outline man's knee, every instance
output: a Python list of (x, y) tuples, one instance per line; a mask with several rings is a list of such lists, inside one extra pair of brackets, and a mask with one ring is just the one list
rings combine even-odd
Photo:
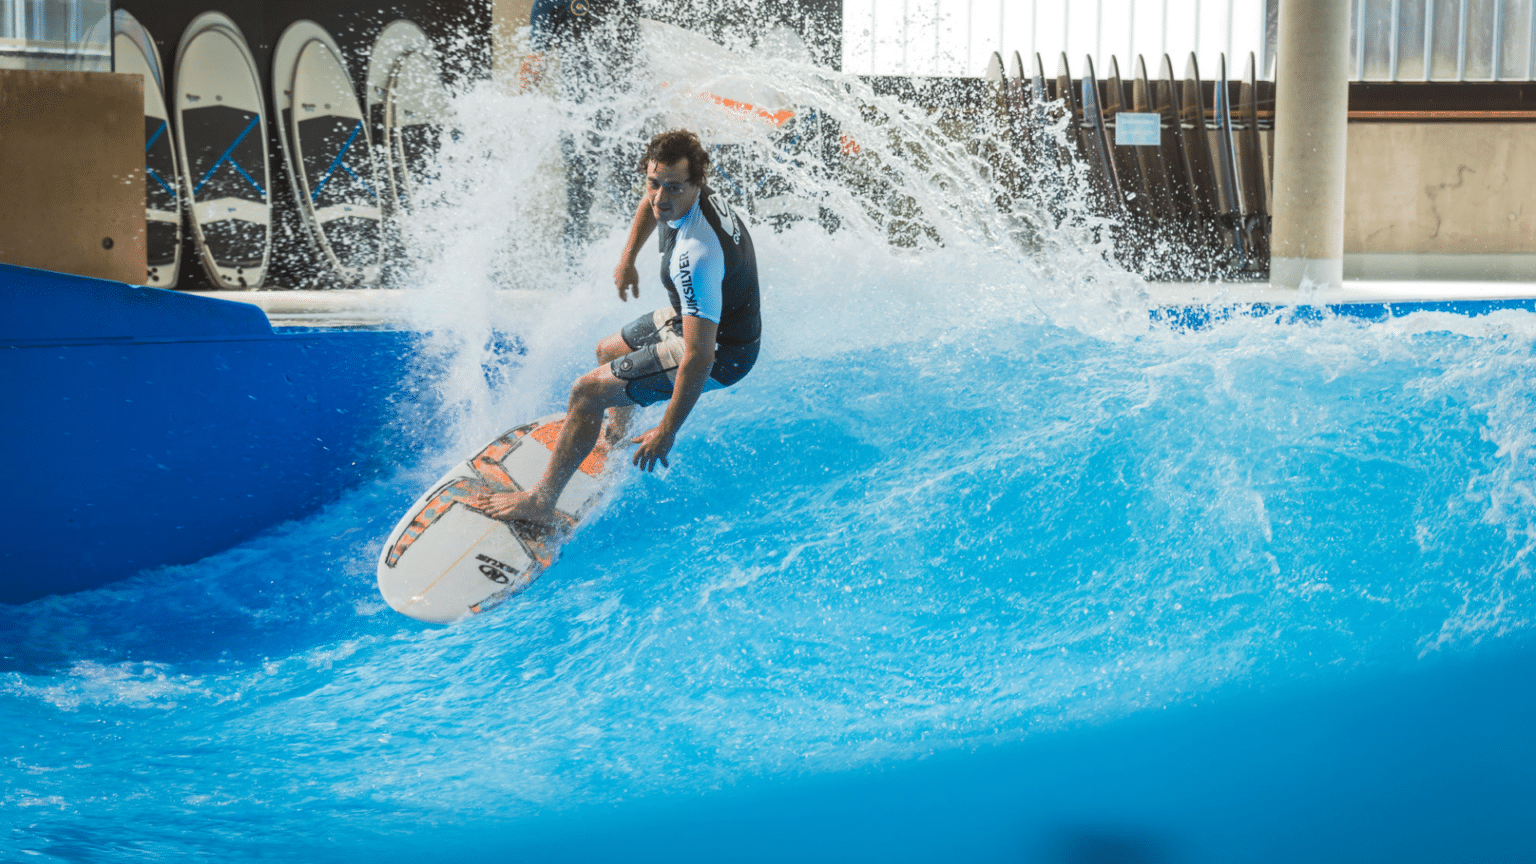
[(601, 363), (609, 363), (631, 352), (630, 348), (620, 334), (615, 334), (600, 341), (596, 348), (596, 358)]
[(581, 413), (598, 413), (615, 404), (621, 404), (627, 400), (623, 396), (624, 382), (614, 378), (611, 374), (603, 374), (607, 371), (603, 366), (578, 378), (572, 387), (570, 399), (570, 411)]

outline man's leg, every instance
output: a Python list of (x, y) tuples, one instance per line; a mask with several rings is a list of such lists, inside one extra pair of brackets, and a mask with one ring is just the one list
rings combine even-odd
[(496, 519), (509, 520), (517, 519), (544, 524), (553, 523), (555, 503), (577, 468), (592, 450), (598, 436), (606, 409), (633, 405), (626, 392), (626, 382), (616, 377), (607, 365), (602, 365), (577, 380), (572, 389), (567, 417), (543, 476), (531, 489), (519, 492), (490, 494), (469, 504)]
[[(608, 408), (606, 429), (597, 445), (605, 452), (621, 445), (625, 442), (635, 410), (638, 406), (631, 402), (627, 404)], [(597, 359), (605, 367), (613, 361), (633, 351), (620, 332), (601, 340), (596, 349)]]

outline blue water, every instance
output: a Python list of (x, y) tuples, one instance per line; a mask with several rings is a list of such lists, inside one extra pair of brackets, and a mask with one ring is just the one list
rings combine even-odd
[(774, 350), (743, 385), (702, 403), (664, 476), (628, 476), (610, 505), (535, 587), (494, 613), (447, 628), (425, 628), (386, 609), (372, 582), (380, 541), (443, 454), (354, 492), (319, 514), (191, 566), (156, 571), (99, 590), (0, 609), (0, 728), (7, 730), (0, 779), (4, 858), (29, 850), (69, 861), (258, 859), (314, 844), (335, 859), (488, 821), (513, 838), (546, 820), (637, 801), (688, 800), (1038, 739), (1234, 693), (1310, 688), (1527, 643), (1530, 615), (1532, 351), (1536, 320), (1511, 312), (1479, 336), (1339, 322), (1293, 328), (1247, 322), (1205, 333), (1103, 338), (1046, 323), (977, 324), (867, 350), (794, 357)]
[[(1517, 860), (1536, 849), (1528, 821), (1536, 756), (1520, 731), (1532, 707), (1532, 553), (1536, 542), (1536, 316), (1511, 310), (1473, 319), (1431, 312), (1379, 323), (1332, 319), (1289, 325), (1241, 317), (1192, 333), (1153, 324), (1140, 282), (1105, 265), (1091, 218), (999, 209), (973, 153), (854, 81), (772, 64), (746, 69), (841, 123), (865, 148), (852, 180), (797, 167), (767, 136), (747, 141), (748, 154), (797, 184), (789, 200), (838, 210), (842, 228), (830, 237), (810, 217), (779, 233), (754, 224), (765, 289), (764, 356), (747, 380), (701, 401), (661, 475), (630, 474), (539, 583), (492, 613), (445, 628), (422, 626), (387, 609), (373, 583), (379, 545), (408, 503), (451, 462), (500, 431), (557, 408), (596, 342), (663, 296), (647, 264), (640, 307), (615, 303), (607, 279), (623, 241), (623, 211), (595, 214), (604, 232), (572, 274), (556, 276), (558, 128), (582, 119), (533, 98), (477, 93), (461, 98), (461, 135), (445, 146), (440, 199), (404, 229), (419, 257), (414, 313), (431, 404), (401, 406), (410, 440), (440, 442), (313, 515), (192, 565), (149, 572), (97, 590), (0, 609), (0, 859), (77, 861), (428, 860), (968, 860), (1090, 862)], [(903, 234), (885, 220), (892, 200), (867, 178), (886, 177), (934, 231)], [(497, 288), (542, 292), (553, 301), (512, 315)], [(745, 121), (702, 119), (698, 128), (722, 136)]]

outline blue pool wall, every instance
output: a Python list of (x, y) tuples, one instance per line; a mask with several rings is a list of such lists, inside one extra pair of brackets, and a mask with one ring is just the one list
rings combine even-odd
[[(242, 541), (279, 522), (304, 516), (348, 489), (395, 468), (418, 443), (403, 416), (428, 414), (436, 398), (434, 378), (418, 357), (418, 334), (392, 329), (275, 330), (258, 306), (221, 299), (0, 264), (0, 398), (5, 406), (0, 439), (11, 459), (0, 460), (0, 486), (28, 505), (0, 552), (0, 602), (12, 603), (99, 586), (150, 568), (193, 562)], [(1151, 324), (1180, 330), (1203, 329), (1240, 316), (1303, 325), (1332, 316), (1373, 322), (1425, 311), (1477, 316), (1503, 310), (1536, 311), (1536, 298), (1284, 305), (1264, 303), (1166, 306), (1150, 310)]]
[(14, 603), (94, 587), (152, 567), (192, 562), (240, 542), (281, 521), (302, 517), (349, 488), (397, 466), (410, 444), (397, 407), (430, 399), (430, 387), (411, 385), (415, 336), (392, 330), (275, 331), (261, 309), (249, 304), (0, 264), (0, 453), (0, 485), (20, 507), (12, 515), (0, 559), (0, 602)]

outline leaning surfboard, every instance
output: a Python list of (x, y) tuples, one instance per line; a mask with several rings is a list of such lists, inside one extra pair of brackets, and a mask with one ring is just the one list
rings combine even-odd
[(175, 287), (178, 278), (182, 244), (179, 177), (164, 90), (165, 85), (158, 50), (148, 32), (124, 9), (114, 11), (114, 70), (119, 73), (140, 75), (143, 79), (145, 127), (146, 272), (144, 284), (153, 287)]
[[(509, 430), (443, 476), (410, 506), (385, 543), (376, 569), (380, 594), (393, 609), (415, 619), (432, 623), (447, 623), (489, 610), (527, 587), (553, 562), (559, 548), (545, 534), (520, 523), (498, 521), (469, 506), (469, 502), (484, 493), (522, 490), (531, 487), (543, 473), (566, 417), (561, 412)], [(556, 503), (557, 514), (573, 528), (589, 515), (606, 490), (605, 459), (596, 452), (584, 461)]]
[(380, 178), (388, 187), (387, 203), (391, 210), (408, 210), (413, 197), (435, 176), (435, 162), (442, 133), (449, 122), (451, 106), (443, 83), (436, 53), (424, 32), (413, 22), (401, 18), (384, 27), (369, 56), (365, 99), (368, 117), (374, 133)]
[(299, 20), (290, 25), (279, 38), (273, 57), (274, 99), (280, 115), (279, 126), (291, 186), (312, 246), (332, 277), (345, 285), (372, 284), (379, 275), (381, 205), (367, 126), (336, 41), (314, 21)]
[(193, 231), (206, 273), (217, 286), (227, 288), (256, 288), (262, 285), (270, 256), (271, 232), (267, 139), (264, 105), (256, 64), (236, 23), (220, 12), (206, 12), (195, 18), (184, 33), (177, 52), (174, 110), (178, 128), (177, 144)]

